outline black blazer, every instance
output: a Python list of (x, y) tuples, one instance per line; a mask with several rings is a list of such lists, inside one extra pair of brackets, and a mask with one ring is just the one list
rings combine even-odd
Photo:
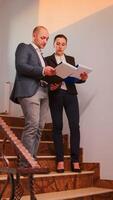
[[(46, 65), (47, 65), (51, 66), (55, 68), (57, 65), (56, 59), (55, 58), (55, 54), (53, 54), (47, 57), (45, 57), (45, 61)], [(69, 93), (73, 94), (77, 94), (77, 90), (75, 84), (67, 84), (66, 82), (67, 89)], [(66, 55), (65, 56), (66, 62), (74, 66), (75, 66), (75, 61), (74, 57)], [(80, 83), (85, 82), (78, 79), (77, 82), (78, 83)]]
[(39, 86), (40, 79), (44, 78), (42, 74), (43, 68), (40, 61), (40, 60), (36, 51), (34, 47), (30, 44), (28, 44), (20, 43), (17, 48), (16, 51), (15, 56), (16, 76), (14, 85), (10, 98), (13, 102), (18, 103), (18, 98), (20, 97), (24, 98), (25, 97), (29, 97), (33, 96), (36, 92)]

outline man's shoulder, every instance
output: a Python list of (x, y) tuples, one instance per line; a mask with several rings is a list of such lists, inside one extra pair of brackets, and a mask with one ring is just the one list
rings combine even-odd
[(16, 51), (29, 51), (30, 50), (32, 45), (30, 44), (23, 43), (19, 43), (16, 49)]
[(22, 42), (18, 44), (17, 47), (17, 48), (20, 47), (29, 47), (30, 45), (31, 44), (27, 44)]

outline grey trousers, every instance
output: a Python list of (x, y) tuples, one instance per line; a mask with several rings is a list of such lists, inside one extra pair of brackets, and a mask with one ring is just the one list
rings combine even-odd
[(46, 88), (39, 87), (38, 90), (34, 96), (27, 98), (19, 98), (19, 101), (22, 108), (25, 119), (25, 125), (21, 140), (25, 147), (26, 147), (33, 157), (36, 157), (38, 149), (41, 136), (40, 128), (41, 129), (43, 128), (46, 121), (46, 119), (49, 107), (48, 104), (48, 89)]

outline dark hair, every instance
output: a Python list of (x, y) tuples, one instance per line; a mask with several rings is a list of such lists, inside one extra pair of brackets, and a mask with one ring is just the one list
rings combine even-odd
[(55, 36), (54, 39), (54, 44), (57, 38), (64, 38), (66, 41), (67, 44), (67, 40), (68, 40), (66, 36), (62, 34), (59, 34)]

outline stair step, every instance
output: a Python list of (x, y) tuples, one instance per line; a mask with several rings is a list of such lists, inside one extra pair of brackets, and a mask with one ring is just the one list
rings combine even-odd
[(22, 117), (16, 117), (8, 115), (0, 115), (1, 118), (2, 116), (2, 119), (8, 124), (6, 125), (12, 126), (23, 127), (24, 125), (24, 118)]
[[(50, 170), (51, 171), (55, 171), (56, 169), (56, 160), (54, 155), (52, 156), (37, 156), (38, 160), (38, 164), (39, 162), (42, 167), (46, 167), (47, 166)], [(10, 164), (8, 165), (11, 167), (16, 168), (18, 163), (17, 162), (17, 157), (15, 156), (6, 156), (6, 157), (9, 161)], [(70, 157), (69, 155), (65, 155), (64, 157), (65, 167), (66, 170), (70, 170)], [(1, 156), (0, 159), (0, 167), (3, 167), (3, 163), (2, 163), (3, 161)]]
[[(51, 170), (49, 171), (55, 171), (56, 169), (56, 162), (55, 155), (45, 155), (41, 156), (37, 156), (37, 159), (41, 166), (43, 167), (47, 167)], [(95, 171), (95, 175), (96, 175), (95, 179), (99, 178), (99, 163), (87, 163), (81, 162), (81, 169), (87, 171)], [(10, 167), (14, 167), (14, 169), (17, 165), (17, 157), (15, 156), (6, 156), (6, 157), (9, 161), (10, 164), (9, 165)], [(65, 169), (66, 171), (70, 171), (70, 155), (65, 155), (64, 157)], [(0, 159), (0, 167), (3, 167), (2, 161), (3, 161), (1, 156)]]
[[(0, 117), (8, 124), (6, 125), (18, 127), (23, 127), (25, 123), (24, 117), (23, 116), (19, 117), (12, 116), (8, 115), (0, 114)], [(48, 129), (52, 129), (52, 123), (47, 123), (46, 125), (45, 123), (45, 128)]]
[[(39, 145), (38, 155), (45, 155), (45, 153), (48, 155), (55, 155), (55, 152), (54, 145), (53, 141), (41, 141)], [(12, 146), (10, 142), (7, 140), (5, 146), (4, 154), (7, 156), (11, 155), (15, 155), (15, 150), (14, 146)], [(69, 154), (69, 149), (67, 144), (65, 142), (64, 144), (64, 154)], [(0, 152), (2, 152), (2, 145), (3, 141), (4, 140), (0, 139)], [(80, 158), (81, 156), (80, 161), (82, 158), (82, 149), (80, 149)], [(10, 148), (10, 152), (9, 150)]]
[[(71, 199), (71, 200), (73, 199), (87, 197), (92, 197), (96, 195), (97, 197), (97, 195), (108, 194), (106, 200), (110, 200), (112, 196), (110, 195), (113, 195), (113, 190), (111, 189), (102, 188), (94, 187), (87, 187), (89, 188), (85, 188), (72, 190), (65, 191), (55, 192), (40, 194), (36, 195), (37, 199), (40, 200), (67, 200)], [(29, 196), (25, 196), (20, 199), (24, 200), (29, 200)], [(105, 200), (104, 198), (103, 200)]]
[[(44, 193), (61, 191), (73, 189), (83, 188), (93, 186), (93, 177), (95, 172), (93, 171), (83, 171), (80, 173), (76, 173), (68, 171), (66, 171), (63, 173), (50, 172), (49, 174), (40, 174), (34, 175), (34, 181), (35, 185), (34, 186), (36, 195), (37, 194), (42, 194)], [(24, 195), (28, 195), (29, 193), (29, 188), (28, 181), (27, 177), (21, 176), (21, 181), (22, 187), (24, 191)], [(0, 183), (2, 189), (6, 181), (6, 175), (0, 175)], [(4, 197), (8, 197), (9, 196), (9, 192), (7, 190), (7, 192)]]
[[(34, 175), (34, 178), (42, 178), (51, 177), (49, 178), (54, 177), (69, 176), (77, 175), (81, 176), (82, 175), (94, 174), (94, 171), (83, 171), (80, 173), (74, 172), (66, 171), (63, 173), (51, 172), (47, 174), (38, 174)], [(0, 181), (3, 180), (5, 181), (7, 176), (5, 175), (0, 174)], [(25, 176), (21, 176), (21, 179), (27, 179), (27, 177)]]
[[(49, 140), (53, 140), (52, 137), (52, 129), (50, 128), (45, 128), (41, 130), (42, 134), (42, 138), (41, 139), (43, 140), (48, 139)], [(21, 135), (24, 128), (20, 126), (17, 127), (13, 126), (9, 126), (9, 127), (20, 140), (21, 136)], [(0, 134), (0, 139), (4, 138), (4, 133), (1, 129)], [(66, 137), (68, 140), (68, 135), (64, 135), (63, 137)]]

